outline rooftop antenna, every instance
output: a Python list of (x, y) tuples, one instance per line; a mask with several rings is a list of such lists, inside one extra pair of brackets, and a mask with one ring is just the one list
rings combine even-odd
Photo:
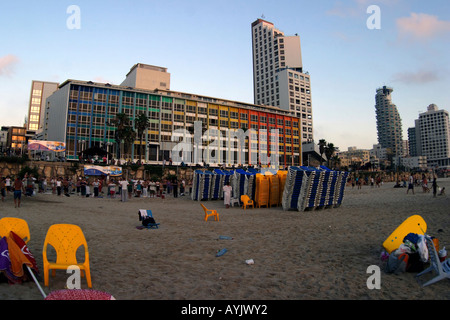
[(265, 19), (265, 17), (263, 13), (261, 16), (262, 19)]

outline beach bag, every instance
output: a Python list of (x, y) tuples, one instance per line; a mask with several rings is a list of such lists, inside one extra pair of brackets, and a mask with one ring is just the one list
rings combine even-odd
[(153, 217), (145, 217), (142, 221), (142, 225), (145, 226), (147, 226), (151, 224), (156, 224), (156, 222)]
[(397, 256), (394, 254), (390, 255), (385, 268), (385, 272), (388, 273), (392, 273), (397, 274), (405, 272), (408, 264), (408, 258), (409, 260), (408, 254), (404, 253)]
[(406, 272), (412, 272), (414, 273), (423, 271), (425, 267), (425, 263), (423, 262), (419, 253), (417, 252), (413, 252), (415, 253), (409, 253), (408, 256), (408, 261), (406, 269)]

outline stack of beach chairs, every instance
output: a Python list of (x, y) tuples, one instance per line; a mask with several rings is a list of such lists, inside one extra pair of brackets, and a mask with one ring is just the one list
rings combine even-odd
[(195, 170), (194, 175), (192, 190), (191, 199), (200, 201), (207, 200), (211, 200), (213, 173), (210, 171)]
[(330, 208), (339, 206), (342, 202), (348, 172), (334, 171), (322, 166), (318, 168), (301, 166), (303, 167), (290, 167), (289, 172), (283, 194), (282, 206), (284, 210), (294, 210), (301, 211), (317, 209)]
[(237, 169), (232, 171), (216, 169), (212, 171), (204, 170), (198, 170), (194, 171), (193, 188), (191, 196), (192, 200), (202, 201), (223, 199), (223, 186), (228, 182), (232, 187), (232, 198), (240, 199), (241, 195), (246, 195), (255, 202), (257, 207), (283, 206), (283, 210), (291, 210), (302, 211), (337, 207), (342, 204), (348, 172), (330, 170), (326, 167), (306, 167), (302, 166), (296, 167), (291, 166), (288, 170), (277, 170), (261, 172), (255, 169), (249, 170)]
[(270, 188), (269, 180), (268, 176), (259, 173), (257, 174), (256, 175), (256, 181), (255, 200), (254, 198), (257, 207), (265, 206), (269, 208)]

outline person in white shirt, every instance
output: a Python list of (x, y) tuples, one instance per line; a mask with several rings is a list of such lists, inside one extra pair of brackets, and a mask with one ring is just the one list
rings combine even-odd
[(120, 182), (119, 182), (121, 186), (121, 200), (122, 202), (126, 202), (128, 198), (128, 192), (127, 188), (129, 183), (128, 182), (125, 178), (122, 178)]
[(228, 181), (223, 188), (224, 198), (224, 203), (227, 209), (228, 208), (230, 207), (231, 197), (232, 188), (229, 183)]

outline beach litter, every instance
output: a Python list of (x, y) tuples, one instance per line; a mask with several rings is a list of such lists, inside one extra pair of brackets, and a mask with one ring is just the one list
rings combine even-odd
[(219, 257), (223, 255), (227, 252), (227, 249), (225, 248), (223, 249), (222, 249), (216, 253), (216, 257)]
[(221, 240), (233, 240), (233, 238), (232, 237), (220, 235), (218, 239)]
[(253, 259), (249, 259), (244, 262), (248, 265), (253, 265), (254, 264), (254, 260)]

